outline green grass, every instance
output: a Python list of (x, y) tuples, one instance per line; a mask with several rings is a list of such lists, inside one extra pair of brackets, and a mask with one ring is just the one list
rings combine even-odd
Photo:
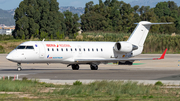
[(157, 86), (163, 86), (163, 83), (160, 81), (159, 81), (154, 84)]
[(12, 94), (0, 94), (0, 100), (7, 98), (14, 97), (16, 96)]
[[(7, 80), (0, 80), (0, 85), (1, 83), (0, 87), (0, 91), (11, 92), (24, 92), (28, 91), (28, 92), (33, 90), (37, 90), (35, 89), (33, 89), (34, 86), (36, 88), (38, 85), (37, 86), (37, 81), (30, 81), (32, 80), (27, 81), (23, 81), (15, 80), (17, 81)], [(30, 88), (32, 89), (29, 89)]]
[[(126, 100), (180, 100), (179, 95), (180, 97), (180, 89), (162, 88), (160, 86), (139, 84), (136, 82), (129, 81), (125, 82), (121, 81), (96, 81), (89, 84), (80, 84), (80, 80), (74, 83), (78, 85), (58, 85), (50, 84), (42, 82), (43, 83), (36, 81), (38, 80), (25, 80), (21, 81), (15, 80), (17, 81), (7, 80), (0, 80), (0, 84), (1, 84), (0, 88), (0, 92), (23, 92), (23, 94), (29, 94), (32, 96), (30, 97), (27, 96), (22, 98), (18, 97), (18, 95), (14, 94), (0, 94), (0, 100), (27, 100), (25, 101), (34, 100), (58, 100), (69, 100), (82, 101), (86, 100), (90, 101), (95, 100), (107, 100), (115, 101)], [(54, 90), (45, 92), (40, 92), (48, 88), (55, 88)]]
[(90, 96), (94, 96), (92, 95), (101, 96), (105, 95), (109, 96), (114, 95), (129, 94), (128, 95), (149, 94), (151, 89), (154, 86), (145, 86), (142, 84), (137, 85), (137, 82), (130, 82), (132, 81), (127, 82), (123, 83), (125, 82), (119, 82), (113, 81), (107, 82), (109, 81), (98, 81), (91, 83), (89, 85), (75, 86), (74, 86), (65, 87), (69, 89), (58, 90), (60, 91), (54, 91), (54, 94), (69, 95), (73, 95)]

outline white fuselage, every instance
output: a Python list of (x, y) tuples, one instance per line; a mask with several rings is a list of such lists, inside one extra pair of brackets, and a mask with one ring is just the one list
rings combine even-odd
[[(140, 48), (138, 50), (128, 53), (121, 53), (114, 51), (114, 48), (115, 42), (77, 42), (51, 41), (31, 41), (20, 44), (19, 46), (25, 46), (25, 47), (29, 46), (33, 46), (33, 49), (14, 49), (7, 57), (8, 60), (19, 63), (55, 63), (72, 64), (76, 64), (76, 61), (75, 63), (74, 59), (103, 59), (122, 58), (130, 58), (137, 55), (141, 54), (143, 48), (138, 47)], [(77, 63), (79, 64), (81, 64), (82, 63)]]

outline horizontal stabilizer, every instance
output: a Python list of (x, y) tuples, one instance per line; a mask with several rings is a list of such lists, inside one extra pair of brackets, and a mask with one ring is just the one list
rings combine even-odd
[(143, 21), (139, 23), (134, 23), (136, 24), (149, 25), (153, 25), (166, 24), (173, 24), (173, 22), (167, 22), (157, 23), (153, 23), (144, 21), (143, 23)]

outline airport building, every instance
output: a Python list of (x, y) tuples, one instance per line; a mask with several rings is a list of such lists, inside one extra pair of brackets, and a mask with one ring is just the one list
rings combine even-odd
[(14, 26), (8, 26), (10, 27), (4, 26), (2, 27), (0, 27), (0, 34), (2, 35), (6, 34), (4, 35), (12, 35), (12, 33), (15, 28)]

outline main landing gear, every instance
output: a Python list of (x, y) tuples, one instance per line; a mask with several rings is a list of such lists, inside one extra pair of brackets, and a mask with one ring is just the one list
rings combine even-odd
[(98, 70), (98, 65), (94, 64), (91, 64), (90, 66), (91, 70)]
[(79, 65), (77, 64), (73, 64), (72, 66), (72, 70), (79, 70)]
[[(72, 70), (79, 70), (79, 65), (77, 64), (69, 64), (67, 67), (71, 66), (72, 68)], [(90, 64), (91, 71), (92, 70), (98, 70), (98, 65), (94, 64)]]
[(119, 62), (118, 65), (133, 65), (133, 62), (127, 61), (125, 63)]
[(17, 71), (21, 71), (22, 70), (21, 65), (21, 63), (17, 63)]

